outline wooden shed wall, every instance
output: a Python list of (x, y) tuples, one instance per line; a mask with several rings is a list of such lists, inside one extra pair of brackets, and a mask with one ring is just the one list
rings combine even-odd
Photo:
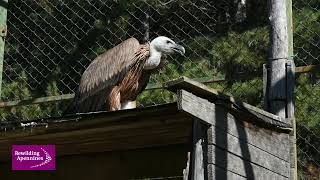
[(172, 177), (179, 176), (175, 179), (182, 179), (182, 171), (186, 165), (187, 157), (187, 151), (190, 151), (190, 146), (182, 145), (170, 145), (172, 146), (163, 147), (140, 149), (125, 151), (94, 153), (58, 157), (57, 161), (56, 171), (11, 171), (11, 163), (7, 162), (1, 164), (0, 180), (55, 180), (59, 179), (64, 180), (116, 180), (139, 179), (161, 177)]
[(225, 109), (215, 105), (214, 125), (208, 130), (208, 174), (213, 177), (208, 179), (275, 179), (280, 180), (289, 179), (290, 171), (289, 134), (277, 132), (255, 126), (242, 120), (239, 120)]
[[(193, 116), (197, 121), (194, 125), (196, 132), (193, 136), (194, 151), (192, 161), (197, 165), (201, 164), (203, 168), (195, 167), (191, 170), (193, 180), (208, 176), (208, 179), (212, 179), (223, 180), (228, 179), (232, 180), (237, 179), (260, 179), (264, 180), (275, 179), (279, 180), (292, 179), (290, 176), (290, 152), (291, 146), (289, 133), (292, 129), (290, 124), (285, 123), (284, 119), (247, 104), (239, 101), (232, 97), (224, 95), (215, 90), (209, 88), (203, 85), (183, 77), (168, 83), (168, 89), (177, 92), (177, 101), (179, 109)], [(203, 165), (200, 163), (204, 158)]]

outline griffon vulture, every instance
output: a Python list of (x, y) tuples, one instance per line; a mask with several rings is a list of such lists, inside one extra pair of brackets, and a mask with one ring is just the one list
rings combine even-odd
[(130, 38), (95, 58), (84, 72), (81, 78), (79, 86), (74, 99), (70, 106), (65, 112), (66, 114), (101, 111), (112, 111), (122, 109), (136, 108), (135, 101), (139, 93), (144, 90), (149, 80), (151, 74), (161, 63), (165, 55), (168, 54), (178, 53), (182, 55), (185, 53), (184, 47), (175, 43), (175, 42), (167, 37), (161, 36), (141, 45), (138, 40), (134, 38)]

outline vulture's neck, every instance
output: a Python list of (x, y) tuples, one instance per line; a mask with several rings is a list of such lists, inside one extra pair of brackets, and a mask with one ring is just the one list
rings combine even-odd
[(148, 59), (147, 59), (145, 64), (143, 68), (148, 70), (156, 68), (160, 63), (161, 59), (161, 54), (162, 56), (161, 52), (157, 51), (153, 44), (152, 43), (151, 41), (150, 46), (150, 55)]

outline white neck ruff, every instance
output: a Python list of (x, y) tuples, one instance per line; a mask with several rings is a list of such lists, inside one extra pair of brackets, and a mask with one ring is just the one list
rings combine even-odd
[(152, 43), (151, 41), (150, 46), (150, 56), (146, 61), (145, 66), (144, 64), (144, 69), (148, 70), (156, 68), (160, 63), (162, 54), (160, 53), (162, 52), (157, 51), (153, 44)]

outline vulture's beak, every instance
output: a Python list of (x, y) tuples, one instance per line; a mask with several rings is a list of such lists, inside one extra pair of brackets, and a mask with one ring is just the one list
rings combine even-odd
[(178, 53), (183, 56), (185, 53), (185, 48), (182, 46), (177, 44), (172, 48), (173, 50), (174, 51)]

